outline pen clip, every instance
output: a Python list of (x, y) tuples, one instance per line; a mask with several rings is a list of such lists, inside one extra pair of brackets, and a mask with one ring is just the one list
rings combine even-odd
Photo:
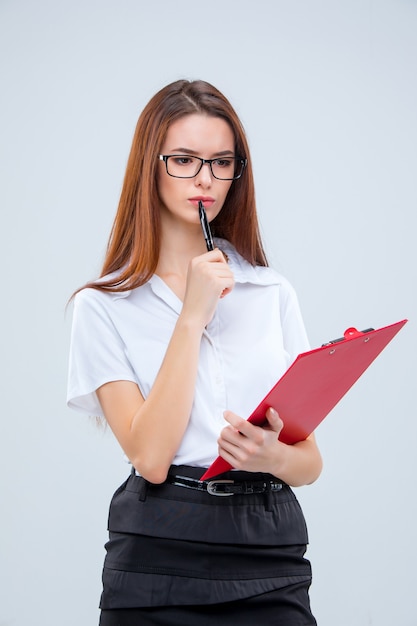
[(214, 245), (212, 236), (209, 224), (205, 210), (202, 202), (200, 199), (199, 204), (199, 213), (200, 221), (204, 236), (206, 242), (206, 246), (208, 251), (212, 251), (214, 249)]

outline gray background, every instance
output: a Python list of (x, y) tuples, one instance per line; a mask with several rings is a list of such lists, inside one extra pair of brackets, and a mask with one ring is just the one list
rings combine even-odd
[(98, 273), (116, 206), (136, 120), (145, 103), (161, 86), (178, 78), (203, 78), (214, 83), (232, 100), (245, 125), (253, 154), (261, 225), (271, 263), (291, 280), (298, 293), (313, 347), (350, 327), (384, 326), (408, 316), (410, 322), (316, 432), (326, 464), (317, 484), (296, 490), (308, 520), (314, 576), (310, 598), (320, 626), (416, 626), (415, 594), (416, 530), (416, 297), (417, 35), (417, 2), (413, 0), (215, 0), (209, 2), (129, 0), (0, 0), (0, 182), (2, 294), (1, 317), (1, 577), (0, 626), (87, 626), (96, 624), (108, 502), (128, 469), (110, 433), (65, 407), (67, 360), (71, 314), (64, 307), (73, 290)]

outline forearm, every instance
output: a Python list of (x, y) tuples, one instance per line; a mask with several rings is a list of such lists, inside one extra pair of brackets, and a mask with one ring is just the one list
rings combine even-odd
[(193, 321), (180, 316), (176, 325), (162, 364), (149, 395), (135, 414), (131, 423), (130, 430), (134, 451), (132, 462), (141, 474), (153, 482), (162, 482), (180, 444), (189, 421), (193, 402), (198, 365), (202, 329)]
[(132, 464), (144, 478), (153, 483), (163, 482), (187, 427), (191, 412), (198, 365), (202, 328), (180, 316), (174, 330), (166, 351), (164, 359), (148, 397), (144, 399), (136, 383), (125, 380), (118, 380), (107, 383), (97, 389), (97, 395), (106, 419), (122, 448)]
[(277, 453), (275, 462), (272, 463), (271, 473), (278, 477), (291, 486), (295, 487), (310, 484), (318, 478), (322, 469), (322, 460), (313, 435), (305, 440), (292, 445), (288, 445), (278, 442), (280, 444)]

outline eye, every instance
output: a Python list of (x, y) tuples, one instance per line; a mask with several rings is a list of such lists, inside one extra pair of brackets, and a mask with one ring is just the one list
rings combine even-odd
[(190, 165), (194, 163), (194, 159), (193, 157), (185, 156), (179, 156), (177, 157), (171, 157), (175, 164), (176, 165), (182, 166), (186, 166)]
[(226, 168), (231, 166), (232, 162), (230, 159), (216, 159), (214, 162), (214, 164), (218, 167), (222, 168)]

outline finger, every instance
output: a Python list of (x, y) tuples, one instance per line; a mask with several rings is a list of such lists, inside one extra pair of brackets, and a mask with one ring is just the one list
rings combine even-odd
[(226, 265), (227, 265), (227, 261), (225, 255), (219, 248), (215, 248), (214, 250), (210, 251), (204, 253), (198, 257), (194, 257), (197, 259), (201, 260), (201, 261), (220, 262)]
[(237, 431), (243, 432), (241, 430), (247, 422), (242, 418), (231, 411), (227, 410), (228, 411), (224, 411), (223, 415), (225, 420)]
[(279, 436), (279, 434), (283, 428), (284, 424), (277, 411), (273, 407), (269, 407), (266, 412), (266, 417), (271, 430), (275, 431)]
[(229, 423), (233, 428), (235, 433), (237, 433), (240, 437), (244, 436), (255, 441), (260, 441), (263, 439), (262, 428), (259, 427), (252, 424), (245, 419), (244, 419), (230, 411), (224, 411), (224, 417)]
[[(250, 452), (252, 443), (250, 439), (249, 439), (231, 426), (228, 426), (223, 429), (217, 442), (218, 444), (219, 454), (225, 458), (225, 454), (230, 455), (235, 460), (242, 461), (247, 458)], [(231, 465), (235, 465), (234, 461)]]
[(220, 298), (224, 298), (227, 295), (232, 291), (232, 288), (225, 288), (220, 295)]
[(235, 281), (233, 273), (225, 261), (223, 255), (220, 250), (214, 250), (193, 259), (191, 263), (191, 269), (198, 269), (197, 271), (208, 280), (216, 281), (216, 284), (220, 287), (219, 296), (223, 297), (232, 291), (234, 287)]
[(219, 260), (220, 260), (225, 264), (227, 265), (228, 261), (228, 256), (222, 251), (218, 248), (216, 248), (215, 247), (214, 252), (219, 252), (220, 254)]

